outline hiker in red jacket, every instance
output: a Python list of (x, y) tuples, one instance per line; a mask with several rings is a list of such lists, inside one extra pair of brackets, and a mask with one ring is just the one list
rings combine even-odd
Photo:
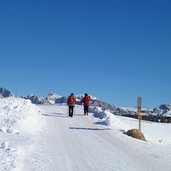
[(81, 103), (83, 103), (84, 107), (84, 115), (88, 115), (89, 107), (91, 99), (90, 96), (89, 97), (87, 93), (85, 93), (85, 95), (82, 100)]
[(70, 93), (72, 94), (68, 97), (67, 102), (67, 103), (69, 107), (69, 116), (72, 117), (73, 117), (73, 112), (76, 101), (76, 100), (73, 93)]

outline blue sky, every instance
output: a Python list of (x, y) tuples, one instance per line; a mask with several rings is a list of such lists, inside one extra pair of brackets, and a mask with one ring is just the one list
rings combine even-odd
[(71, 0), (40, 0), (27, 0), (23, 1), (19, 0), (0, 1), (0, 46), (1, 72), (0, 87), (4, 87), (20, 95), (27, 95), (31, 93), (38, 95), (46, 96), (50, 92), (55, 92), (66, 96), (72, 92), (76, 94), (87, 92), (117, 106), (122, 106), (135, 107), (137, 97), (142, 95), (143, 101), (143, 107), (157, 107), (161, 104), (166, 103), (171, 103), (171, 14), (171, 1), (167, 0), (129, 0), (131, 1), (123, 0)]

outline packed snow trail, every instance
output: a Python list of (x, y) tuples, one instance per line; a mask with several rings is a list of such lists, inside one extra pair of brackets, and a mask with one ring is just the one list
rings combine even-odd
[[(151, 145), (146, 142), (134, 139), (122, 134), (120, 131), (110, 129), (110, 128), (93, 122), (91, 114), (88, 116), (83, 116), (83, 109), (77, 106), (74, 110), (74, 114), (73, 118), (68, 116), (68, 110), (67, 106), (57, 105), (47, 106), (39, 106), (42, 114), (47, 123), (47, 125), (41, 133), (32, 140), (32, 146), (30, 146), (31, 152), (25, 157), (23, 169), (26, 171), (119, 171), (145, 171), (143, 170), (150, 171), (158, 169), (159, 170), (163, 170), (163, 165), (165, 170), (170, 170), (168, 164), (164, 166), (167, 163), (161, 162), (160, 155), (155, 153), (155, 145), (152, 151), (151, 149)], [(141, 150), (143, 147), (147, 149), (143, 151)], [(162, 158), (165, 156), (163, 154)]]

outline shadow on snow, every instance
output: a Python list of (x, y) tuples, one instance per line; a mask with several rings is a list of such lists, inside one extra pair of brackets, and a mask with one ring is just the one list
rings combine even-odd
[(68, 117), (68, 115), (61, 113), (47, 113), (49, 114), (44, 113), (41, 115), (45, 116), (56, 117)]
[(108, 130), (112, 130), (109, 128), (90, 128), (76, 127), (69, 127), (69, 129), (82, 130), (94, 130), (101, 131)]
[[(60, 113), (44, 113), (41, 115), (45, 116), (56, 117), (69, 117), (69, 115), (68, 114)], [(73, 115), (73, 117), (76, 116), (83, 116), (83, 114), (77, 114)]]

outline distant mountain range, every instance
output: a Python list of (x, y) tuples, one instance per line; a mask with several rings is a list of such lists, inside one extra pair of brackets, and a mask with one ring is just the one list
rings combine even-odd
[[(91, 106), (94, 107), (99, 107), (103, 110), (108, 110), (112, 113), (116, 115), (127, 116), (137, 117), (137, 114), (136, 109), (126, 108), (118, 107), (112, 104), (110, 104), (96, 97), (90, 95), (92, 99)], [(47, 105), (52, 104), (66, 103), (68, 97), (59, 95), (60, 94), (54, 93), (49, 93), (47, 97), (37, 96), (33, 94), (27, 96), (23, 96), (20, 98), (29, 99), (34, 104), (43, 104)], [(158, 120), (159, 117), (170, 117), (171, 119), (171, 104), (163, 104), (158, 107), (151, 110), (147, 109), (148, 110), (143, 110), (145, 116), (149, 116), (153, 116), (153, 119), (156, 115)], [(1, 98), (13, 96), (15, 95), (10, 91), (4, 88), (0, 88), (0, 98)], [(84, 96), (84, 94), (78, 94), (80, 95), (75, 95), (77, 102), (75, 103), (79, 105), (81, 100)]]

